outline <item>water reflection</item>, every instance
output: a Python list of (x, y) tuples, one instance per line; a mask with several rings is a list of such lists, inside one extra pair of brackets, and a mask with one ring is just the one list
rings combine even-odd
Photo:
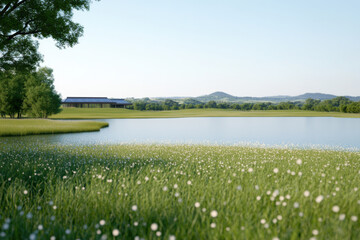
[(186, 143), (191, 144), (195, 143), (206, 144), (264, 144), (270, 146), (278, 145), (282, 146), (287, 145), (292, 145), (309, 147), (314, 146), (324, 146), (337, 148), (341, 147), (346, 148), (356, 148), (360, 149), (360, 119), (312, 117), (253, 117), (249, 118), (227, 117), (220, 117), (218, 118), (184, 118), (162, 119), (116, 119), (98, 120), (108, 122), (110, 126), (98, 132), (66, 134), (2, 138), (1, 140), (26, 142), (27, 141), (43, 141), (48, 143), (69, 144), (106, 144), (129, 143)]

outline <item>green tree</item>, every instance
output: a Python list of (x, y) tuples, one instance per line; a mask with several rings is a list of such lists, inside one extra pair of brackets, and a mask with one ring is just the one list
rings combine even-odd
[(25, 87), (26, 76), (21, 74), (15, 75), (10, 74), (0, 79), (0, 112), (3, 118), (8, 114), (11, 118), (15, 118), (16, 113), (18, 118), (20, 118), (22, 113), (23, 107), (23, 103), (25, 96), (24, 86)]
[(145, 110), (146, 108), (146, 103), (143, 101), (136, 101), (135, 103), (134, 101), (133, 107), (134, 105), (134, 110)]
[(235, 110), (240, 110), (241, 108), (240, 104), (236, 103), (233, 104), (232, 103), (230, 107)]
[(217, 108), (224, 109), (230, 108), (228, 107), (230, 106), (226, 103), (222, 102), (222, 103), (217, 104)]
[(205, 108), (217, 108), (217, 103), (214, 101), (209, 101), (209, 102), (205, 104)]
[(307, 100), (306, 98), (304, 105), (302, 107), (303, 110), (314, 110), (315, 106), (319, 104), (322, 101), (318, 100), (317, 100), (309, 98)]
[(38, 47), (38, 43), (29, 37), (25, 37), (21, 39), (16, 39), (9, 43), (5, 45), (0, 45), (0, 79), (4, 78), (4, 75), (19, 73), (28, 73), (34, 70), (40, 61), (42, 61), (42, 57), (37, 51)]
[(327, 112), (336, 111), (340, 111), (338, 107), (333, 105), (333, 104), (332, 100), (325, 100), (323, 101), (322, 101), (317, 105), (314, 107), (315, 111), (323, 111)]
[(175, 109), (177, 108), (178, 110), (179, 104), (179, 103), (175, 101), (170, 99), (166, 99), (163, 104), (167, 106), (171, 109)]
[(191, 109), (195, 108), (195, 105), (191, 103), (189, 104), (185, 104), (185, 108), (187, 109)]
[(335, 105), (335, 109), (338, 111), (345, 112), (347, 111), (347, 105), (351, 104), (352, 102), (351, 100), (345, 97), (341, 96), (342, 97), (337, 97), (332, 99), (331, 102), (334, 107)]
[(273, 104), (272, 104), (268, 106), (268, 110), (277, 110), (277, 106)]
[(24, 110), (29, 116), (33, 117), (46, 118), (49, 116), (60, 112), (61, 100), (60, 95), (56, 92), (53, 84), (54, 80), (52, 73), (52, 69), (48, 68), (42, 68), (34, 74), (30, 75), (25, 85), (26, 92), (24, 101), (23, 106)]
[(24, 70), (34, 69), (37, 63), (41, 60), (41, 56), (37, 51), (37, 41), (33, 39), (53, 38), (59, 48), (63, 48), (67, 46), (72, 46), (78, 43), (78, 39), (83, 33), (83, 27), (77, 23), (72, 21), (73, 13), (74, 10), (88, 10), (91, 0), (0, 0), (0, 71), (14, 70)]
[(253, 105), (253, 103), (245, 103), (241, 104), (241, 110), (246, 111), (248, 111), (252, 109)]
[(281, 102), (277, 105), (277, 109), (282, 110), (288, 110), (293, 109), (295, 108), (295, 104), (291, 102)]
[(257, 103), (253, 105), (252, 109), (255, 110), (268, 110), (268, 106), (272, 104), (270, 103), (260, 102), (262, 103)]
[(196, 103), (195, 108), (200, 109), (204, 108), (204, 104), (197, 104)]
[(191, 98), (188, 98), (184, 100), (184, 104), (190, 104), (194, 105), (194, 106), (198, 104), (202, 104), (203, 103), (195, 99)]
[(347, 112), (350, 113), (360, 113), (360, 101), (358, 102), (353, 102), (348, 105), (347, 106)]
[(331, 99), (331, 101), (332, 105), (336, 107), (340, 107), (342, 105), (346, 105), (351, 103), (352, 101), (349, 99), (345, 97), (341, 96), (339, 97), (338, 97)]
[(173, 105), (173, 107), (172, 105), (170, 109), (173, 110), (179, 110), (179, 105)]

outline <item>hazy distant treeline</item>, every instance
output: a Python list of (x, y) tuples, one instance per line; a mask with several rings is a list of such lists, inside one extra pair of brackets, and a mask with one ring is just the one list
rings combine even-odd
[(298, 102), (287, 102), (273, 103), (269, 102), (247, 103), (238, 104), (240, 103), (219, 102), (211, 101), (204, 103), (194, 100), (189, 99), (182, 104), (170, 99), (160, 102), (156, 102), (149, 99), (138, 100), (133, 102), (133, 105), (128, 106), (128, 109), (141, 110), (148, 110), (157, 111), (168, 110), (191, 109), (195, 108), (200, 109), (204, 108), (231, 109), (244, 111), (257, 110), (307, 110), (312, 111), (333, 112), (356, 113), (360, 113), (360, 102), (354, 102), (345, 97), (337, 97), (330, 100), (317, 100), (309, 98), (304, 102), (296, 101)]

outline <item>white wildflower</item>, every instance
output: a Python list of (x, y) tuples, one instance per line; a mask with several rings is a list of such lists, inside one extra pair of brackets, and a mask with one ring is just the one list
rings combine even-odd
[(340, 207), (336, 205), (332, 207), (332, 211), (336, 213), (339, 212), (340, 208)]
[(118, 229), (114, 229), (112, 232), (112, 235), (116, 237), (117, 236), (121, 233), (120, 232)]
[(156, 231), (158, 228), (158, 224), (154, 223), (152, 223), (150, 227), (152, 231)]
[(319, 202), (323, 201), (324, 197), (322, 195), (318, 195), (320, 196), (316, 197), (315, 201), (318, 203), (321, 203)]
[(218, 216), (218, 212), (216, 210), (212, 210), (214, 211), (211, 211), (210, 215), (212, 215), (210, 216), (214, 218)]

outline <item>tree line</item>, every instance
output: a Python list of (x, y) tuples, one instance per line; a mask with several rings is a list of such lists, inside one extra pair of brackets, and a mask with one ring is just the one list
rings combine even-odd
[(25, 114), (30, 117), (47, 118), (49, 115), (59, 113), (61, 110), (61, 96), (55, 91), (53, 73), (52, 69), (43, 67), (36, 71), (28, 73), (8, 73), (0, 75), (0, 113), (2, 118), (8, 116), (11, 118), (20, 118)]
[(345, 97), (337, 97), (332, 99), (323, 101), (309, 98), (304, 102), (300, 101), (292, 102), (287, 102), (273, 103), (269, 102), (247, 103), (238, 103), (222, 102), (210, 101), (205, 103), (192, 99), (187, 100), (182, 103), (169, 99), (162, 101), (153, 101), (147, 98), (141, 100), (133, 101), (133, 105), (126, 107), (129, 109), (140, 110), (144, 111), (145, 110), (159, 111), (166, 110), (193, 109), (202, 109), (206, 108), (219, 109), (229, 109), (245, 111), (256, 110), (306, 110), (310, 111), (333, 112), (356, 113), (360, 113), (360, 102), (355, 102)]

